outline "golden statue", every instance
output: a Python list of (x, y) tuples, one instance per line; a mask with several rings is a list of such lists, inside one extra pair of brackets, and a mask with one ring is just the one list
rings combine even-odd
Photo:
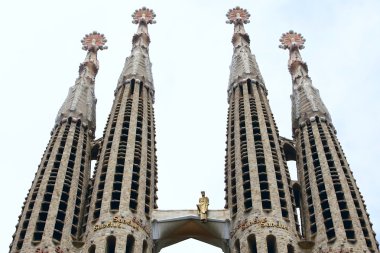
[(200, 220), (203, 222), (207, 222), (207, 213), (209, 204), (209, 200), (208, 197), (205, 196), (205, 192), (203, 191), (201, 191), (202, 198), (199, 198), (199, 204), (197, 204), (197, 207), (198, 213), (200, 216)]

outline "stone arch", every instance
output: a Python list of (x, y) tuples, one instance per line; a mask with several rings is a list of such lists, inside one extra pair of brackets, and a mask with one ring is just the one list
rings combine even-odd
[(285, 160), (288, 161), (296, 161), (296, 151), (294, 143), (292, 140), (282, 137), (280, 137), (280, 139), (284, 152), (285, 156)]
[(194, 239), (222, 249), (224, 252), (228, 252), (229, 248), (228, 242), (230, 226), (228, 210), (214, 210), (208, 212), (207, 226), (199, 219), (199, 217), (196, 210), (160, 211), (156, 210), (154, 216), (157, 218), (152, 221), (153, 238), (155, 247), (155, 252), (158, 252), (162, 249), (188, 239)]

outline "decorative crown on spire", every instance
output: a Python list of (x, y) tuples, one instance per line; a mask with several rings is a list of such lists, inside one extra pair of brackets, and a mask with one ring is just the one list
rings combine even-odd
[(300, 33), (297, 33), (292, 30), (288, 31), (290, 32), (284, 33), (283, 32), (282, 36), (279, 41), (281, 42), (281, 46), (280, 44), (279, 47), (285, 50), (288, 49), (292, 49), (290, 48), (296, 47), (299, 49), (303, 49), (305, 41), (306, 41)]
[(226, 15), (228, 19), (226, 22), (228, 24), (235, 24), (242, 23), (246, 24), (250, 22), (249, 18), (250, 16), (250, 15), (246, 9), (243, 9), (238, 6), (236, 8), (230, 9)]
[(142, 7), (142, 8), (135, 11), (132, 15), (133, 20), (132, 23), (137, 24), (141, 23), (139, 22), (144, 22), (148, 24), (154, 24), (157, 22), (153, 19), (157, 16), (156, 15), (153, 10), (150, 9), (145, 7)]
[(106, 46), (104, 46), (107, 41), (104, 35), (95, 31), (93, 32), (85, 35), (81, 42), (83, 46), (82, 49), (88, 51), (92, 51), (103, 50), (109, 48)]

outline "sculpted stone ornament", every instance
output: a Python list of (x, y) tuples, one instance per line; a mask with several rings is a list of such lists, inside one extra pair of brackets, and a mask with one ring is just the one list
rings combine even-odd
[(103, 50), (109, 48), (106, 46), (104, 46), (107, 41), (104, 35), (95, 31), (93, 32), (85, 35), (85, 36), (81, 41), (82, 45), (83, 45), (82, 49), (88, 51), (97, 51), (98, 49)]
[(157, 16), (156, 15), (153, 10), (150, 9), (145, 7), (142, 7), (142, 8), (135, 11), (132, 15), (133, 20), (132, 23), (137, 24), (138, 24), (142, 21), (144, 21), (148, 24), (154, 24), (157, 22), (153, 19)]
[(226, 15), (228, 19), (228, 20), (225, 22), (230, 24), (234, 23), (234, 24), (238, 23), (242, 23), (246, 24), (250, 22), (249, 18), (250, 16), (250, 15), (246, 9), (243, 9), (238, 6), (236, 8), (230, 9)]
[(207, 222), (207, 215), (209, 203), (209, 201), (208, 197), (205, 196), (205, 192), (203, 191), (201, 191), (201, 198), (199, 198), (199, 203), (197, 204), (197, 208), (199, 216), (200, 216), (200, 220), (203, 222)]
[(281, 45), (279, 45), (279, 47), (285, 50), (286, 49), (291, 49), (292, 47), (296, 47), (303, 50), (305, 41), (306, 41), (300, 33), (297, 33), (292, 30), (288, 31), (290, 32), (284, 33), (283, 33), (281, 38), (280, 39)]

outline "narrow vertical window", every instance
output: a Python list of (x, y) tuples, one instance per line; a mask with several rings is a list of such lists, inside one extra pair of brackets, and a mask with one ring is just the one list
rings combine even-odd
[(268, 253), (277, 253), (277, 249), (276, 240), (275, 236), (271, 235), (268, 235), (266, 239), (267, 243), (267, 247)]
[(240, 249), (240, 241), (238, 240), (236, 240), (235, 245), (235, 251), (236, 253), (240, 253), (241, 252)]
[(145, 239), (143, 242), (143, 253), (148, 253), (148, 245)]
[(253, 95), (252, 84), (251, 80), (249, 78), (247, 81), (248, 93), (251, 95)]
[(287, 247), (287, 253), (294, 253), (294, 247), (292, 245), (288, 244)]
[[(133, 251), (135, 239), (134, 238), (132, 235), (128, 235), (126, 244), (126, 248), (125, 253), (132, 253)], [(146, 243), (145, 240), (144, 242)]]
[(96, 247), (97, 246), (93, 245), (89, 248), (88, 253), (95, 253)]
[(106, 253), (115, 253), (116, 242), (116, 238), (113, 236), (109, 236), (108, 238), (107, 236), (106, 245)]
[(294, 183), (292, 187), (293, 192), (294, 196), (294, 202), (296, 209), (297, 219), (297, 223), (301, 225), (302, 231), (301, 231), (303, 235), (305, 234), (303, 230), (303, 222), (301, 218), (302, 217), (301, 214), (301, 189), (299, 184), (298, 183)]
[(247, 241), (248, 239), (248, 244), (250, 251), (250, 253), (258, 253), (257, 250), (256, 238), (254, 234), (252, 234), (248, 236)]

